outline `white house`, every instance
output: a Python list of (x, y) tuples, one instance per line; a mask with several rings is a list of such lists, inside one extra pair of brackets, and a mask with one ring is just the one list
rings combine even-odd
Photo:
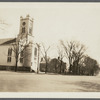
[[(0, 63), (0, 69), (13, 69), (13, 70), (17, 68), (18, 69), (29, 69), (31, 72), (32, 70), (36, 72), (39, 70), (39, 66), (40, 58), (39, 59), (40, 48), (38, 44), (36, 43), (34, 43), (33, 38), (34, 40), (33, 33), (33, 23), (34, 21), (28, 14), (24, 19), (21, 15), (20, 20), (20, 26), (19, 33), (17, 37), (18, 38), (10, 38), (4, 39), (0, 39), (0, 58), (1, 56)], [(18, 67), (15, 67), (16, 66)]]

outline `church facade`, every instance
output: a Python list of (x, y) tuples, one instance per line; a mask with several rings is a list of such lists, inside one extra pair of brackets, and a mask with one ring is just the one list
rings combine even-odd
[(4, 39), (0, 39), (0, 57), (1, 55), (0, 64), (0, 69), (11, 69), (16, 71), (19, 70), (26, 70), (38, 72), (39, 71), (40, 59), (40, 46), (36, 43), (34, 43), (33, 28), (33, 23), (34, 21), (28, 14), (24, 19), (21, 15), (20, 20), (20, 26), (19, 33), (17, 37), (18, 38), (10, 38)]

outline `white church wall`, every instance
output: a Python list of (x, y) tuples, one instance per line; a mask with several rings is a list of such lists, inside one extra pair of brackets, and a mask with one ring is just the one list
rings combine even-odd
[(31, 62), (32, 50), (32, 45), (30, 44), (29, 46), (25, 48), (24, 55), (23, 60), (24, 58), (23, 66), (30, 67), (31, 66)]
[(0, 48), (0, 58), (1, 56), (0, 63), (1, 67), (2, 65), (5, 66), (15, 66), (16, 62), (14, 52), (12, 52), (11, 61), (12, 62), (7, 62), (8, 54), (8, 49), (11, 48), (11, 45), (1, 45)]
[(33, 43), (32, 48), (32, 55), (31, 60), (32, 64), (31, 68), (32, 70), (37, 71), (37, 69), (34, 62), (34, 47), (35, 45)]
[[(32, 59), (31, 57), (32, 67), (31, 65), (32, 71), (33, 69), (36, 73), (37, 72), (38, 64), (38, 48), (36, 44), (33, 44), (32, 53)], [(35, 55), (35, 47), (37, 50), (37, 55)]]
[[(29, 67), (36, 72), (37, 72), (37, 69), (39, 65), (39, 63), (38, 59), (39, 61), (38, 57), (39, 59), (38, 52), (38, 45), (35, 43), (34, 42), (33, 38), (34, 40), (33, 31), (32, 33), (33, 29), (33, 19), (29, 17), (31, 16), (27, 15), (25, 18), (21, 17), (20, 18), (20, 25), (19, 32), (18, 36), (16, 40), (16, 44), (18, 45), (18, 44), (22, 46), (24, 43), (24, 46), (30, 44), (28, 48), (27, 46), (25, 49), (25, 53), (23, 50), (24, 54), (23, 52), (23, 62), (20, 61), (20, 56), (19, 54), (19, 59), (18, 64), (17, 62), (18, 67)], [(14, 54), (15, 54), (13, 51), (12, 58), (11, 62), (7, 62), (8, 50), (9, 47), (12, 47), (13, 48), (11, 44), (7, 44), (9, 45), (1, 45), (0, 48), (0, 56), (2, 56), (1, 60), (0, 61), (0, 65), (9, 66), (15, 66), (16, 64), (16, 59)]]
[(19, 54), (18, 66), (19, 67), (23, 67), (23, 63), (20, 62), (20, 56)]

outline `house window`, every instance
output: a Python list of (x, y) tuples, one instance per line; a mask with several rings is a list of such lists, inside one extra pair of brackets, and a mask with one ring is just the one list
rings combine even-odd
[(7, 62), (11, 62), (12, 50), (12, 48), (9, 48), (8, 51), (8, 55)]
[(22, 33), (25, 33), (25, 27), (22, 28)]
[(20, 63), (23, 63), (23, 51), (21, 51), (20, 56)]

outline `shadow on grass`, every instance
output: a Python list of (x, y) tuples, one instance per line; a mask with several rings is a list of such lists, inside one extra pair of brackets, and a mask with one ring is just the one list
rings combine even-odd
[(77, 85), (83, 88), (84, 89), (80, 89), (80, 91), (85, 92), (100, 92), (100, 84), (91, 82), (81, 81), (82, 82), (77, 82), (76, 85)]

